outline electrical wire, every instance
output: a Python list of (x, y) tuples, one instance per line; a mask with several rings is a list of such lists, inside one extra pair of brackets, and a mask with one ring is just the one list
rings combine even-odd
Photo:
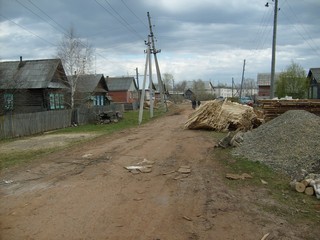
[(126, 8), (141, 22), (147, 29), (149, 28), (146, 24), (146, 23), (141, 20), (133, 11), (134, 10), (131, 10), (127, 4), (122, 0), (121, 1)]
[[(287, 5), (292, 14), (295, 18), (302, 30), (304, 30), (305, 34), (302, 34), (296, 26), (297, 25), (292, 24), (293, 28), (301, 37), (308, 45), (308, 46), (320, 56), (320, 50), (319, 48), (313, 40), (309, 33), (301, 22), (298, 17), (298, 14), (295, 13), (292, 8), (288, 1), (286, 0), (285, 2)], [(281, 12), (288, 20), (288, 21), (292, 23), (293, 22), (291, 17), (288, 15), (287, 15), (285, 11), (281, 11)], [(311, 43), (315, 45), (313, 47), (311, 44)], [(284, 8), (281, 9), (284, 10)], [(305, 36), (306, 34), (307, 38)]]
[(32, 5), (40, 11), (51, 20), (58, 26), (66, 33), (67, 31), (64, 27), (48, 15), (45, 11), (40, 8), (34, 3), (33, 4), (32, 0), (28, 0)]
[(16, 0), (16, 2), (29, 11), (41, 19), (47, 23), (52, 27), (61, 33), (65, 34), (65, 32), (60, 32), (62, 31), (55, 26), (42, 17), (36, 13), (31, 9), (25, 5), (23, 4), (18, 0)]
[[(53, 25), (44, 18), (42, 17), (31, 9), (17, 0), (16, 1), (17, 3), (42, 20), (47, 23), (57, 31), (60, 33), (62, 33), (64, 35), (69, 35), (68, 31), (61, 25), (52, 18), (43, 10), (34, 3), (32, 1), (28, 0), (32, 5), (46, 16), (52, 21), (60, 27), (63, 31), (62, 31), (55, 26)], [(15, 24), (21, 28), (27, 31), (31, 34), (48, 43), (56, 47), (59, 45), (57, 45), (52, 43), (44, 38), (37, 35), (30, 31), (26, 28), (5, 17), (4, 18)], [(111, 61), (108, 59), (103, 55), (99, 53), (96, 53), (94, 54), (99, 56), (106, 61), (113, 64), (120, 65), (122, 64)], [(81, 41), (79, 41), (79, 43), (82, 47), (87, 48), (87, 45)], [(123, 64), (122, 68), (125, 70), (127, 70), (126, 69)]]
[(51, 45), (56, 47), (57, 45), (47, 40), (32, 32), (23, 26), (6, 17), (1, 14), (0, 15), (1, 17), (9, 21), (14, 24), (23, 29), (34, 36), (50, 44)]
[(123, 26), (128, 30), (135, 35), (140, 39), (144, 40), (144, 39), (137, 31), (133, 29), (129, 23), (115, 10), (107, 0), (104, 1), (111, 7), (111, 8), (122, 20), (122, 21), (118, 18), (110, 11), (104, 6), (99, 2), (96, 0), (94, 1), (107, 12), (114, 18)]

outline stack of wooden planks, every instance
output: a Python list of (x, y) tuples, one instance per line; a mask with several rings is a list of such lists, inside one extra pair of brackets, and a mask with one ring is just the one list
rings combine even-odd
[(320, 116), (320, 99), (297, 99), (293, 100), (259, 100), (259, 104), (261, 104), (263, 112), (264, 112), (264, 117), (265, 121), (268, 121), (280, 115), (289, 110), (305, 110)]

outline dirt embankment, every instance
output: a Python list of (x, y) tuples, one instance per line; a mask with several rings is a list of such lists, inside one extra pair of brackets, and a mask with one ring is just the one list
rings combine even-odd
[[(311, 229), (307, 223), (302, 223), (298, 226), (292, 225), (283, 217), (263, 211), (263, 206), (277, 208), (277, 204), (272, 200), (268, 191), (262, 187), (253, 189), (244, 185), (241, 189), (230, 189), (224, 182), (224, 169), (216, 158), (213, 147), (216, 143), (208, 132), (187, 130), (182, 128), (192, 108), (188, 105), (181, 114), (164, 117), (136, 128), (97, 138), (92, 141), (47, 156), (36, 164), (4, 171), (1, 174), (1, 180), (11, 180), (7, 183), (1, 182), (1, 239), (147, 239), (182, 239), (261, 239), (266, 233), (270, 233), (267, 239), (302, 239), (305, 235), (311, 239), (320, 233), (320, 229)], [(148, 164), (149, 172), (143, 173), (136, 171), (131, 172), (123, 167), (130, 166), (140, 166), (143, 161)], [(183, 166), (185, 173), (178, 171)]]

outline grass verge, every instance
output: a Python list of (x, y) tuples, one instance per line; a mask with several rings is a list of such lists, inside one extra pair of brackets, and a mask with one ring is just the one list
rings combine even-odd
[[(227, 149), (217, 148), (214, 151), (215, 158), (219, 159), (224, 166), (224, 172), (222, 174), (225, 180), (226, 185), (236, 190), (245, 186), (258, 191), (262, 188), (266, 189), (266, 194), (274, 200), (270, 204), (266, 204), (265, 201), (257, 201), (256, 204), (264, 211), (284, 217), (289, 222), (296, 222), (307, 220), (319, 226), (320, 221), (320, 201), (314, 196), (308, 196), (302, 193), (298, 193), (290, 188), (290, 177), (284, 174), (276, 172), (272, 169), (264, 164), (239, 157), (236, 157), (231, 154), (231, 148)], [(230, 180), (224, 177), (226, 173), (240, 174), (245, 173), (249, 174), (253, 177), (252, 179), (238, 180)], [(213, 136), (217, 141), (223, 137), (223, 134), (214, 133)], [(262, 184), (262, 179), (266, 183)]]

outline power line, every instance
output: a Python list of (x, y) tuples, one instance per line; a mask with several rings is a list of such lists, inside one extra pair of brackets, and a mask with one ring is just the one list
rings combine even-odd
[(147, 29), (148, 27), (145, 22), (142, 21), (129, 7), (123, 0), (121, 0), (121, 1), (126, 8), (141, 22)]
[[(293, 24), (293, 27), (298, 34), (302, 37), (312, 50), (314, 50), (319, 56), (320, 54), (320, 53), (319, 49), (313, 40), (309, 33), (305, 28), (304, 26), (298, 18), (298, 16), (293, 10), (288, 1), (284, 2), (287, 3), (288, 6), (290, 11), (292, 12), (293, 16), (295, 16), (296, 19), (295, 19), (298, 23), (299, 26), (304, 30), (305, 34), (310, 39), (308, 39), (301, 33), (297, 27)], [(288, 22), (293, 22), (291, 18), (287, 15), (286, 15), (285, 11), (281, 11), (284, 16), (290, 21)], [(310, 43), (312, 42), (314, 45), (313, 47)]]
[(15, 22), (0, 14), (0, 16), (11, 22), (21, 28), (33, 35), (46, 42), (50, 44), (51, 45), (56, 47), (57, 45), (52, 43), (49, 41), (43, 38), (32, 32), (26, 28), (19, 24)]
[(36, 13), (31, 9), (25, 5), (20, 2), (18, 1), (20, 0), (16, 0), (16, 2), (32, 13), (47, 23), (55, 29), (61, 33), (65, 34), (66, 33), (61, 32), (60, 29), (56, 28), (57, 27), (53, 25), (45, 19)]
[(67, 30), (65, 28), (52, 18), (44, 11), (40, 8), (34, 3), (30, 0), (27, 0), (35, 7), (45, 15), (51, 20), (55, 23), (65, 32), (67, 32)]
[[(60, 33), (61, 33), (64, 35), (68, 34), (64, 27), (59, 24), (54, 20), (51, 17), (29, 0), (27, 0), (44, 14), (57, 24), (58, 26), (64, 30), (64, 32), (63, 32), (38, 14), (36, 13), (31, 9), (17, 0), (16, 1), (16, 2), (42, 20), (47, 23)], [(54, 44), (47, 40), (35, 34), (24, 27), (7, 18), (6, 19), (20, 27), (27, 31), (33, 35), (46, 42), (56, 47), (59, 45)], [(114, 64), (118, 64), (119, 66), (119, 63), (116, 63), (111, 61), (106, 58), (102, 54), (98, 53), (95, 54), (99, 56), (109, 62)], [(79, 43), (82, 47), (87, 48), (86, 44), (85, 44), (81, 41), (79, 41)]]
[(112, 8), (112, 9), (122, 20), (122, 21), (118, 18), (110, 11), (104, 6), (99, 2), (96, 0), (94, 1), (107, 12), (113, 17), (122, 25), (128, 30), (139, 38), (143, 40), (145, 39), (137, 32), (137, 31), (133, 29), (127, 21), (113, 8), (107, 0), (104, 1)]

